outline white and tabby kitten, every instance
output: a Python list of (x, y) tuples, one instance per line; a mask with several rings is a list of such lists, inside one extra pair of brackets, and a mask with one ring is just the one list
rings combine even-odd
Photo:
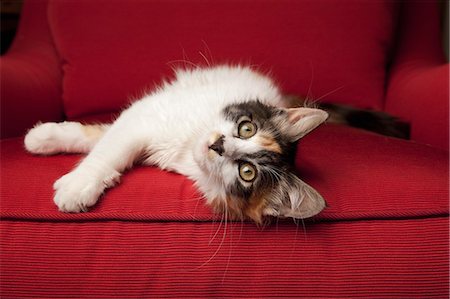
[(114, 123), (102, 125), (85, 125), (73, 122), (39, 124), (29, 131), (25, 138), (26, 149), (31, 153), (47, 155), (62, 153), (89, 153), (74, 170), (57, 180), (54, 185), (55, 192), (54, 201), (62, 212), (82, 212), (94, 205), (105, 190), (117, 183), (122, 172), (139, 161), (146, 165), (153, 165), (185, 175), (194, 181), (196, 186), (205, 196), (207, 203), (219, 211), (226, 211), (234, 218), (240, 219), (249, 218), (260, 224), (267, 216), (305, 218), (318, 214), (325, 206), (325, 202), (318, 192), (298, 178), (292, 169), (294, 143), (326, 120), (328, 115), (324, 110), (309, 108), (288, 108), (278, 88), (271, 79), (247, 67), (239, 66), (219, 66), (177, 71), (174, 81), (164, 83), (159, 89), (135, 102), (119, 116)]

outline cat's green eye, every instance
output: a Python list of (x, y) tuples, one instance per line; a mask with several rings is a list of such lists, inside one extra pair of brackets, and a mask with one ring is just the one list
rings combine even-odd
[(238, 133), (240, 138), (248, 139), (256, 134), (257, 128), (255, 124), (253, 122), (249, 121), (243, 121), (239, 124), (238, 129)]
[(239, 175), (241, 179), (247, 182), (252, 182), (256, 177), (257, 172), (256, 168), (253, 164), (246, 162), (244, 162), (239, 164)]

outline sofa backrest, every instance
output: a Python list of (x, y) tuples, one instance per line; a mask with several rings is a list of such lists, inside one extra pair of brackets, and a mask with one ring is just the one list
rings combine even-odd
[(126, 106), (129, 102), (160, 83), (162, 79), (171, 77), (173, 67), (225, 63), (240, 63), (249, 64), (264, 72), (271, 72), (286, 93), (306, 95), (331, 102), (339, 102), (367, 108), (382, 108), (385, 89), (386, 70), (396, 25), (398, 4), (393, 1), (226, 1), (142, 1), (79, 0), (75, 1), (50, 1), (48, 13), (49, 23), (56, 46), (63, 63), (64, 76), (63, 89), (65, 111), (69, 119), (98, 113), (113, 112)]

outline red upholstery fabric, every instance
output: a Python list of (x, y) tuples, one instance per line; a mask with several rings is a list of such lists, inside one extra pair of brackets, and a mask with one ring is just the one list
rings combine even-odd
[[(316, 188), (327, 200), (329, 207), (316, 218), (324, 220), (397, 217), (420, 217), (444, 214), (448, 211), (448, 163), (447, 152), (403, 141), (344, 127), (330, 125), (303, 139), (298, 148), (296, 164), (302, 178)], [(123, 176), (121, 184), (107, 192), (106, 196), (88, 213), (73, 215), (58, 212), (52, 201), (52, 185), (55, 180), (72, 169), (80, 159), (79, 155), (44, 157), (38, 157), (25, 153), (22, 149), (22, 139), (13, 139), (2, 142), (2, 184), (8, 187), (1, 190), (2, 215), (9, 217), (57, 220), (118, 219), (163, 220), (212, 220), (211, 213), (203, 205), (190, 181), (183, 176), (162, 171), (157, 168), (142, 167), (131, 171)], [(29, 165), (25, 176), (21, 165)]]
[(1, 261), (1, 298), (185, 298), (235, 298), (239, 297), (260, 298), (278, 298), (282, 297), (307, 298), (448, 298), (448, 217), (434, 217), (419, 219), (392, 219), (308, 224), (305, 231), (291, 223), (283, 223), (261, 230), (250, 224), (221, 225), (209, 222), (135, 222), (131, 221), (75, 222), (34, 222), (11, 220), (2, 220), (1, 249), (5, 257)]
[[(388, 2), (384, 8), (376, 11), (381, 15), (369, 26), (377, 26), (380, 31), (370, 29), (372, 33), (393, 30), (399, 26), (401, 30), (396, 35), (399, 41), (395, 57), (390, 57), (391, 42), (383, 43), (381, 35), (374, 41), (367, 41), (369, 56), (380, 50), (386, 56), (378, 61), (382, 64), (391, 60), (393, 67), (389, 74), (387, 89), (382, 91), (387, 94), (385, 109), (410, 121), (412, 126), (412, 138), (420, 142), (443, 148), (448, 150), (448, 111), (448, 83), (446, 69), (449, 65), (444, 61), (439, 35), (439, 21), (436, 1), (409, 1), (401, 5)], [(52, 22), (53, 26), (51, 32), (47, 23), (53, 6), (59, 13), (61, 2), (52, 3), (47, 0), (38, 0), (25, 2), (22, 20), (18, 35), (13, 46), (8, 53), (0, 58), (1, 84), (1, 138), (20, 136), (37, 121), (59, 121), (63, 118), (62, 89), (62, 67), (68, 73), (73, 73), (75, 69), (65, 62), (65, 58), (52, 47), (60, 25), (65, 28), (65, 19), (60, 19), (61, 24)], [(348, 56), (354, 47), (360, 47), (369, 35), (365, 33), (350, 41), (339, 38), (349, 36), (357, 31), (356, 26), (349, 26), (346, 20), (354, 20), (347, 16), (349, 8), (367, 10), (352, 2), (348, 7), (345, 3), (337, 10), (327, 2), (327, 8), (319, 7), (325, 3), (309, 3), (301, 2), (308, 7), (320, 5), (303, 19), (309, 24), (320, 21), (319, 27), (299, 26), (305, 35), (307, 43), (298, 42), (299, 33), (294, 34), (291, 40), (285, 40), (286, 49), (291, 49), (290, 44), (297, 45), (302, 52), (311, 49), (310, 57), (297, 56), (290, 52), (291, 63), (297, 63), (301, 72), (296, 73), (283, 59), (287, 54), (283, 53), (275, 57), (272, 50), (261, 53), (261, 49), (250, 49), (262, 57), (270, 56), (273, 61), (268, 61), (265, 57), (259, 65), (262, 70), (272, 69), (287, 91), (303, 93), (327, 101), (336, 101), (358, 105), (353, 93), (358, 86), (371, 70), (367, 68), (369, 62), (375, 63), (375, 58), (362, 61), (361, 65), (349, 67), (348, 59), (360, 58), (365, 54), (358, 52), (352, 57)], [(189, 64), (180, 60), (180, 53), (173, 50), (173, 57), (164, 57), (166, 51), (153, 46), (153, 39), (151, 48), (165, 59), (173, 59), (177, 61), (163, 62), (153, 59), (151, 69), (159, 69), (160, 73), (144, 78), (139, 75), (148, 71), (148, 57), (155, 57), (144, 50), (135, 52), (123, 59), (120, 52), (114, 59), (121, 62), (121, 73), (113, 73), (117, 67), (111, 68), (108, 61), (102, 61), (103, 67), (99, 66), (84, 75), (90, 78), (95, 76), (100, 69), (102, 76), (95, 78), (78, 88), (85, 94), (85, 88), (101, 81), (105, 82), (114, 78), (120, 78), (120, 83), (104, 87), (102, 92), (114, 90), (110, 98), (101, 100), (95, 95), (87, 99), (80, 97), (65, 112), (72, 116), (82, 112), (73, 113), (70, 111), (83, 107), (85, 113), (92, 115), (121, 106), (131, 98), (139, 95), (144, 91), (143, 85), (154, 86), (155, 82), (159, 82), (161, 74), (168, 72), (170, 66)], [(115, 20), (102, 31), (98, 30), (91, 49), (85, 50), (85, 54), (92, 58), (94, 53), (98, 55), (91, 63), (97, 65), (97, 61), (121, 45), (116, 45), (122, 40), (141, 43), (140, 37), (135, 37), (123, 28), (133, 26), (124, 13), (114, 19), (105, 16), (103, 21)], [(189, 54), (184, 46), (177, 46), (182, 54), (182, 59), (205, 63), (204, 55), (210, 62), (221, 62), (234, 59), (258, 65), (252, 57), (246, 60), (240, 57), (250, 51), (243, 49), (241, 41), (242, 55), (238, 50), (231, 47), (219, 47), (212, 53), (211, 48), (202, 37), (199, 43), (186, 42), (190, 46)], [(70, 6), (71, 10), (65, 14), (83, 14), (77, 19), (73, 19), (71, 24), (76, 27), (86, 23), (76, 21), (84, 18), (86, 11), (102, 12), (104, 6), (93, 9), (92, 2), (88, 8), (78, 1), (69, 2), (65, 0), (64, 5)], [(335, 34), (328, 35), (318, 31), (326, 18), (320, 14), (324, 14), (332, 20), (346, 18), (343, 22), (335, 22), (336, 26), (328, 29)], [(114, 47), (102, 46), (102, 32), (120, 32), (119, 37), (113, 41), (109, 38), (105, 42), (112, 43)], [(343, 65), (336, 59), (336, 53), (330, 53), (335, 49), (341, 49), (337, 52), (346, 56), (344, 68), (340, 70), (323, 71)], [(366, 72), (360, 77), (352, 78), (351, 88), (340, 82), (341, 75), (355, 76), (360, 71)], [(335, 38), (334, 42), (345, 41), (333, 48), (320, 42), (325, 36), (327, 40)], [(131, 72), (128, 63), (139, 56), (144, 58), (132, 67), (138, 68)], [(391, 11), (394, 16), (394, 21), (389, 16), (386, 21), (382, 16), (383, 12)], [(80, 50), (81, 39), (72, 42), (71, 47)], [(172, 5), (179, 7), (177, 3), (168, 4), (163, 2), (147, 4), (159, 6)], [(220, 45), (221, 40), (215, 34), (211, 39)], [(383, 73), (377, 80), (371, 80), (374, 84), (387, 76)], [(378, 73), (380, 66), (372, 65), (374, 74)], [(85, 33), (97, 27), (97, 20), (91, 20), (95, 23)], [(363, 6), (384, 5), (365, 2)], [(175, 9), (170, 11), (164, 9), (159, 11), (183, 13)], [(86, 111), (86, 105), (92, 106), (94, 111)], [(128, 4), (115, 9), (129, 9)], [(263, 35), (255, 31), (254, 34), (261, 39)], [(78, 52), (72, 55), (82, 61)], [(160, 17), (155, 18), (162, 22), (168, 18)], [(278, 26), (291, 26), (283, 21)], [(367, 93), (371, 93), (372, 88), (363, 88)], [(80, 4), (85, 10), (75, 10)], [(160, 36), (167, 26), (161, 26)], [(426, 107), (428, 113), (422, 113), (422, 107)], [(333, 16), (333, 11), (340, 12), (338, 16)], [(277, 66), (270, 63), (281, 63), (285, 65)], [(400, 7), (400, 20), (396, 11)], [(152, 22), (148, 18), (140, 23)], [(344, 32), (339, 29), (341, 25), (346, 28)], [(228, 25), (219, 24), (223, 30)], [(388, 23), (395, 27), (388, 30)], [(97, 48), (103, 48), (105, 52), (99, 52)], [(227, 38), (236, 39), (228, 33)], [(202, 36), (203, 32), (192, 32)], [(221, 10), (210, 11), (219, 14)], [(213, 23), (220, 23), (217, 17)], [(186, 39), (188, 34), (179, 37)], [(113, 25), (119, 28), (109, 29)], [(311, 66), (305, 71), (305, 65)], [(328, 57), (325, 64), (323, 57)]]
[(7, 54), (1, 57), (0, 62), (1, 86), (0, 91), (1, 105), (0, 114), (1, 112), (0, 123), (1, 137), (5, 138), (22, 135), (28, 129), (39, 121), (57, 121), (63, 119), (63, 110), (61, 90), (62, 76), (59, 57), (58, 57), (48, 28), (45, 2), (39, 1), (29, 1), (22, 11), (20, 25), (14, 42)]
[(437, 6), (424, 2), (414, 2), (403, 9), (402, 19), (403, 19), (397, 56), (391, 72), (386, 102), (386, 110), (411, 122), (411, 138), (420, 142), (426, 143), (449, 150), (449, 65), (446, 61), (439, 41), (441, 37), (438, 22), (417, 22), (417, 20), (429, 20), (438, 19), (440, 13)]
[(138, 97), (146, 90), (161, 82), (161, 75), (171, 76), (171, 67), (201, 63), (242, 62), (251, 64), (264, 71), (272, 71), (288, 93), (309, 94), (317, 98), (325, 96), (328, 101), (338, 101), (362, 107), (382, 108), (387, 60), (387, 55), (393, 43), (394, 18), (397, 14), (397, 4), (391, 1), (376, 1), (372, 2), (350, 1), (345, 5), (339, 2), (303, 1), (260, 1), (257, 5), (250, 1), (245, 2), (215, 1), (214, 5), (201, 1), (133, 1), (124, 5), (117, 5), (109, 1), (51, 1), (49, 9), (49, 21), (57, 48), (64, 62), (64, 99), (65, 111), (70, 118), (96, 113), (115, 111), (128, 103), (131, 97)]
[[(446, 152), (424, 146), (338, 126), (321, 127), (298, 144), (297, 166), (302, 177), (321, 192), (328, 201), (329, 208), (314, 219), (306, 222), (304, 230), (287, 220), (261, 230), (249, 223), (220, 224), (220, 217), (214, 216), (201, 200), (190, 182), (182, 176), (147, 167), (130, 171), (119, 186), (109, 191), (91, 212), (74, 215), (59, 213), (51, 200), (51, 186), (54, 179), (70, 170), (80, 157), (74, 156), (35, 157), (21, 151), (21, 139), (3, 140), (1, 178), (3, 187), (1, 191), (2, 243), (2, 297), (49, 296), (123, 297), (188, 296), (230, 296), (247, 295), (252, 297), (286, 295), (312, 297), (338, 296), (371, 297), (441, 297), (448, 293), (448, 160)], [(18, 166), (28, 165), (26, 173)]]
[[(26, 1), (18, 37), (11, 51), (0, 59), (2, 137), (21, 136), (0, 141), (0, 298), (61, 298), (246, 297), (367, 298), (448, 298), (449, 289), (448, 154), (445, 142), (448, 133), (448, 82), (444, 76), (448, 67), (438, 49), (436, 6), (434, 1), (418, 2), (362, 1), (337, 2), (308, 1), (251, 3), (222, 2), (212, 5), (199, 1), (192, 4), (182, 1), (132, 1), (111, 5), (109, 1)], [(296, 164), (300, 176), (324, 195), (329, 206), (323, 213), (297, 226), (289, 220), (281, 220), (261, 230), (251, 223), (223, 223), (204, 204), (190, 181), (179, 175), (148, 167), (139, 167), (124, 175), (121, 184), (108, 192), (90, 212), (76, 215), (59, 213), (52, 201), (52, 182), (71, 169), (81, 157), (77, 155), (35, 157), (23, 151), (23, 132), (37, 120), (61, 120), (64, 116), (92, 121), (106, 120), (133, 95), (139, 95), (146, 86), (156, 83), (180, 59), (201, 62), (204, 56), (212, 62), (250, 62), (265, 70), (271, 69), (287, 92), (309, 93), (327, 100), (386, 109), (411, 121), (414, 141), (403, 141), (339, 126), (324, 126), (304, 138), (298, 145)], [(395, 56), (390, 56), (396, 27), (401, 26)], [(386, 63), (392, 59), (392, 68), (386, 74)], [(399, 7), (402, 14), (400, 21), (396, 18)]]

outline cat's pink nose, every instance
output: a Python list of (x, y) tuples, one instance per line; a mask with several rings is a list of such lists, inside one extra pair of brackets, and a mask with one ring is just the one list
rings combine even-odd
[(212, 144), (208, 148), (214, 151), (221, 156), (224, 152), (224, 140), (225, 136), (224, 135), (220, 135), (218, 139)]

